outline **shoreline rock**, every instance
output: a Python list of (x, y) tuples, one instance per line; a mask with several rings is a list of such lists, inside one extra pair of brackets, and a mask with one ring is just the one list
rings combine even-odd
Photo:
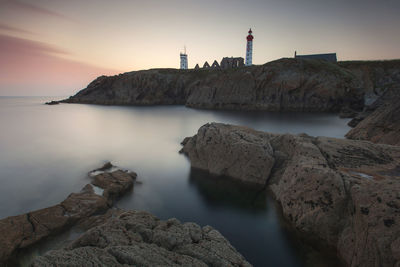
[(60, 101), (49, 101), (51, 102), (47, 102), (44, 104), (49, 105), (56, 105), (60, 103)]
[[(15, 260), (12, 258), (18, 251), (29, 247), (52, 235), (57, 234), (68, 229), (72, 226), (81, 223), (85, 224), (85, 220), (90, 220), (86, 224), (93, 223), (92, 216), (104, 214), (110, 209), (116, 197), (120, 196), (133, 186), (133, 180), (137, 177), (136, 173), (118, 170), (107, 174), (107, 178), (102, 174), (94, 175), (92, 184), (88, 184), (78, 193), (72, 193), (63, 201), (59, 204), (46, 208), (26, 213), (21, 215), (13, 216), (0, 220), (0, 231), (2, 234), (0, 241), (0, 264)], [(96, 194), (93, 185), (100, 175), (102, 180), (109, 180), (108, 182), (100, 185), (105, 191), (102, 195)], [(118, 182), (118, 186), (114, 185)]]
[(188, 155), (193, 167), (203, 169), (218, 175), (227, 175), (245, 182), (251, 182), (260, 186), (267, 184), (282, 207), (284, 217), (301, 233), (317, 243), (322, 243), (337, 251), (339, 258), (349, 266), (395, 266), (400, 263), (400, 194), (400, 147), (375, 144), (363, 141), (318, 137), (311, 137), (306, 135), (274, 134), (260, 132), (244, 127), (213, 123), (202, 126), (196, 135), (184, 140), (182, 152)]

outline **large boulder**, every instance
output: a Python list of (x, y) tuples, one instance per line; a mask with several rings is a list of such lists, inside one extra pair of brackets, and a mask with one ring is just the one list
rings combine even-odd
[(263, 138), (257, 132), (247, 128), (238, 127), (238, 129), (243, 129), (243, 131), (231, 131), (231, 127), (224, 125), (209, 124), (200, 128), (198, 133), (194, 138), (187, 139), (183, 142), (184, 146), (182, 152), (187, 154), (190, 158), (192, 167), (207, 170), (213, 174), (233, 177), (245, 182), (264, 185), (270, 173), (275, 161), (273, 157), (273, 150), (267, 139)]
[(218, 231), (209, 226), (202, 227), (193, 223), (181, 223), (176, 219), (170, 219), (166, 221), (162, 221), (147, 212), (132, 211), (123, 213), (117, 217), (109, 219), (105, 224), (92, 228), (64, 249), (51, 251), (42, 256), (36, 258), (32, 266), (147, 266), (247, 266), (251, 266), (230, 244)]
[[(196, 135), (185, 139), (183, 150), (193, 163), (193, 167), (207, 170), (213, 173), (227, 175), (244, 181), (262, 185), (259, 181), (267, 182), (282, 208), (285, 217), (305, 238), (313, 243), (317, 242), (337, 251), (340, 258), (349, 266), (396, 266), (400, 264), (399, 242), (400, 230), (400, 177), (400, 147), (373, 144), (369, 142), (321, 137), (311, 137), (306, 135), (274, 134), (265, 133), (242, 127), (214, 123), (202, 126)], [(229, 151), (247, 151), (242, 159), (238, 153)], [(248, 161), (252, 162), (251, 168), (244, 167)], [(215, 172), (215, 166), (223, 172)], [(258, 179), (249, 179), (245, 177), (257, 177)], [(259, 147), (268, 147), (265, 151)]]

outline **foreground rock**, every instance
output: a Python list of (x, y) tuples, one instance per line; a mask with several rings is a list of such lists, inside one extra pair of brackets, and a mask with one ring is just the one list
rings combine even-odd
[[(78, 223), (94, 224), (99, 214), (105, 214), (110, 207), (115, 196), (119, 196), (124, 193), (127, 189), (132, 187), (136, 174), (132, 172), (118, 170), (109, 173), (105, 176), (104, 172), (98, 174), (93, 177), (95, 184), (104, 189), (104, 193), (99, 195), (95, 193), (95, 186), (88, 184), (78, 193), (72, 193), (61, 203), (51, 207), (31, 212), (21, 215), (8, 217), (4, 219), (0, 220), (0, 231), (1, 235), (0, 242), (0, 265), (12, 260), (12, 256), (21, 249), (26, 248), (40, 241), (49, 236), (54, 235), (63, 231)], [(95, 181), (100, 180), (108, 180), (108, 182), (100, 184)]]
[(150, 213), (132, 211), (123, 213), (115, 218), (111, 218), (104, 224), (91, 229), (81, 236), (66, 248), (62, 250), (51, 251), (44, 255), (35, 259), (33, 266), (251, 266), (230, 244), (218, 231), (209, 226), (201, 227), (193, 223), (181, 223), (175, 219), (170, 219), (166, 221), (161, 221)]
[(197, 135), (184, 139), (182, 152), (186, 153), (190, 159), (193, 167), (204, 169), (218, 175), (227, 175), (246, 182), (257, 184), (261, 186), (268, 185), (281, 205), (284, 215), (307, 240), (328, 246), (337, 251), (339, 257), (349, 266), (400, 266), (400, 147), (373, 144), (369, 142), (319, 137), (311, 137), (306, 135), (272, 134), (256, 131), (248, 128), (218, 124), (207, 124), (200, 128)]
[(372, 105), (367, 107), (364, 112), (360, 113), (357, 117), (350, 122), (351, 126), (355, 127), (346, 134), (346, 138), (361, 140), (368, 140), (377, 143), (382, 143), (394, 145), (400, 145), (400, 84), (399, 87), (395, 87), (388, 90), (376, 101)]

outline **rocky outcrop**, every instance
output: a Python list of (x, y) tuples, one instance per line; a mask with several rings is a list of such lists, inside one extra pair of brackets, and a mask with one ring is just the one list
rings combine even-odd
[(389, 89), (370, 106), (366, 107), (364, 111), (356, 116), (348, 125), (355, 127), (346, 134), (346, 138), (361, 140), (368, 140), (377, 143), (382, 143), (394, 145), (400, 145), (400, 86)]
[(247, 128), (214, 123), (202, 126), (196, 135), (184, 140), (182, 152), (186, 153), (190, 159), (193, 167), (204, 169), (218, 175), (227, 175), (243, 181), (257, 184), (261, 186), (268, 185), (281, 205), (285, 217), (307, 240), (325, 245), (337, 251), (340, 258), (349, 266), (395, 266), (400, 265), (400, 182), (400, 147), (374, 144), (366, 141), (347, 140), (303, 135), (275, 134), (260, 132)]
[[(115, 167), (110, 164), (106, 164), (101, 170), (95, 170), (92, 184), (88, 184), (78, 193), (72, 193), (61, 203), (51, 207), (26, 213), (22, 215), (8, 217), (4, 219), (0, 220), (0, 231), (2, 234), (0, 241), (0, 265), (11, 260), (13, 255), (19, 250), (26, 248), (52, 235), (54, 235), (66, 230), (77, 223), (81, 223), (89, 225), (94, 225), (99, 218), (98, 214), (105, 214), (110, 207), (114, 198), (121, 195), (133, 186), (133, 181), (136, 177), (136, 173), (119, 170), (114, 170)], [(94, 192), (97, 188), (94, 183), (105, 191), (102, 194)]]
[[(192, 167), (200, 169), (207, 170), (212, 174), (230, 176), (245, 182), (261, 185), (265, 185), (273, 167), (275, 162), (273, 155), (273, 149), (268, 140), (257, 134), (251, 135), (243, 135), (241, 131), (231, 131), (231, 127), (213, 127), (217, 124), (213, 124), (208, 127), (201, 127), (195, 137), (185, 139), (182, 143), (184, 146), (181, 152), (186, 153), (190, 159)], [(239, 126), (236, 128), (251, 132), (253, 130)]]
[(44, 104), (49, 105), (55, 105), (59, 104), (59, 101), (49, 101), (51, 102), (47, 102)]
[(111, 163), (107, 163), (101, 168), (93, 171), (88, 174), (92, 177), (92, 184), (102, 189), (103, 189), (102, 195), (106, 198), (109, 204), (112, 205), (113, 201), (128, 191), (133, 187), (133, 183), (137, 176), (136, 173), (114, 167)]
[(82, 235), (65, 249), (52, 251), (35, 259), (33, 266), (162, 266), (251, 266), (230, 244), (218, 231), (209, 226), (202, 227), (193, 223), (180, 223), (176, 218), (163, 221), (146, 212), (131, 211), (123, 213), (115, 218), (111, 218), (104, 224), (91, 229)]
[[(338, 64), (315, 60), (291, 59), (281, 59), (263, 65), (225, 69), (200, 69), (184, 71), (173, 69), (156, 69), (130, 72), (110, 77), (103, 76), (98, 78), (74, 96), (64, 101), (70, 103), (86, 103), (112, 105), (139, 105), (174, 104), (185, 105), (196, 108), (258, 110), (283, 111), (339, 111), (343, 108), (359, 111), (364, 107), (364, 95), (373, 96), (375, 91), (379, 91), (391, 82), (399, 81), (400, 65), (397, 61), (380, 62), (377, 66), (373, 65), (369, 67), (370, 71), (363, 72), (364, 64)], [(381, 77), (380, 65), (384, 66), (383, 79), (376, 79), (368, 75)]]

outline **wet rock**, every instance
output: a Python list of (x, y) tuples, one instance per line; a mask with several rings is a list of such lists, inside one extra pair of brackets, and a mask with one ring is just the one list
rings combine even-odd
[(101, 217), (101, 214), (106, 214), (116, 196), (121, 195), (133, 186), (133, 181), (136, 177), (136, 173), (121, 170), (117, 170), (110, 173), (102, 173), (94, 175), (92, 183), (104, 189), (103, 195), (96, 194), (92, 185), (88, 184), (78, 193), (72, 193), (61, 203), (51, 207), (34, 211), (21, 215), (8, 217), (4, 219), (0, 220), (0, 231), (2, 234), (0, 241), (0, 265), (11, 260), (13, 255), (19, 250), (32, 245), (40, 241), (49, 236), (57, 234), (68, 229), (73, 225), (80, 224), (88, 226), (97, 224), (99, 221), (118, 213), (110, 213), (106, 216)]
[(104, 198), (94, 193), (93, 186), (88, 184), (84, 187), (80, 193), (73, 193), (68, 196), (66, 200), (62, 201), (60, 205), (64, 207), (67, 216), (74, 217), (78, 219), (85, 217), (91, 216), (91, 215), (108, 209), (108, 206)]
[(95, 265), (102, 266), (218, 266), (251, 266), (229, 243), (218, 231), (209, 226), (201, 227), (193, 223), (181, 223), (175, 219), (163, 221), (146, 212), (131, 211), (120, 214), (118, 217), (110, 219), (104, 224), (89, 230), (63, 250), (51, 251), (35, 259), (33, 266), (52, 266), (56, 265), (71, 266), (91, 266)]
[(105, 171), (110, 169), (114, 167), (111, 162), (106, 162), (102, 167), (94, 170), (91, 172), (101, 171)]
[[(259, 181), (268, 182), (269, 187), (282, 207), (284, 216), (307, 240), (328, 246), (337, 251), (343, 261), (349, 266), (394, 266), (400, 263), (399, 255), (388, 249), (398, 243), (397, 238), (400, 234), (400, 211), (395, 207), (400, 207), (400, 201), (397, 197), (400, 187), (400, 173), (395, 171), (400, 164), (400, 147), (374, 144), (371, 142), (299, 135), (265, 133), (242, 127), (214, 123), (202, 126), (197, 134), (184, 142), (183, 152), (187, 153), (193, 167), (207, 170), (213, 173), (224, 175), (263, 186)], [(246, 177), (258, 177), (250, 180)], [(251, 161), (251, 168), (246, 167)]]
[(113, 166), (110, 162), (106, 162), (104, 166), (89, 173), (89, 176), (92, 177), (92, 184), (103, 189), (104, 190), (102, 195), (108, 200), (111, 205), (114, 200), (122, 195), (132, 188), (135, 181), (137, 177), (137, 173), (126, 170), (118, 169), (120, 168)]
[(137, 176), (136, 173), (131, 173), (119, 170), (108, 173), (108, 172), (101, 173), (93, 177), (92, 184), (101, 188), (104, 189), (103, 196), (113, 201), (120, 196), (125, 193), (133, 187), (133, 183)]
[(51, 235), (53, 235), (65, 230), (72, 225), (83, 219), (95, 214), (103, 212), (109, 208), (105, 198), (95, 194), (91, 185), (86, 185), (80, 193), (74, 193), (69, 195), (66, 200), (57, 205), (47, 208), (31, 212), (21, 215), (8, 217), (0, 221), (0, 231), (2, 234), (0, 241), (0, 263), (6, 262), (16, 250), (25, 248)]

